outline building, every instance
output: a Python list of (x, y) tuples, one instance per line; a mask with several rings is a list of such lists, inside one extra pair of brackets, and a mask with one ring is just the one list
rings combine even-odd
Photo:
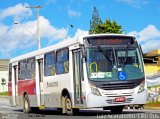
[(145, 67), (146, 76), (157, 75), (155, 74), (160, 74), (160, 49), (156, 50), (154, 50), (150, 52), (144, 54), (143, 59), (144, 59)]
[(151, 102), (158, 102), (156, 101), (160, 102), (160, 49), (156, 50), (154, 50), (150, 52), (144, 54), (143, 56), (145, 67), (146, 78), (147, 82), (148, 90), (148, 101)]
[(0, 59), (0, 93), (3, 92), (7, 92), (8, 90), (8, 71), (9, 59)]

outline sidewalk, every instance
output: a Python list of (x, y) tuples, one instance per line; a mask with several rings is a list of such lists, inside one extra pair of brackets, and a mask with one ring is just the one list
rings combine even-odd
[(0, 96), (0, 104), (4, 104), (4, 103), (9, 105), (9, 97), (7, 96)]
[(0, 98), (7, 98), (8, 100), (9, 96), (6, 96), (0, 95)]

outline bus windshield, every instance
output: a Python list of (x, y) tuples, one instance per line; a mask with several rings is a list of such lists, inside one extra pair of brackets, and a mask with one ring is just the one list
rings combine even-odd
[[(144, 77), (144, 72), (142, 60), (138, 47), (106, 47), (96, 46), (98, 47), (94, 47), (86, 48), (87, 53), (86, 60), (88, 76), (89, 80), (96, 81), (102, 81), (121, 80), (130, 80), (139, 79)], [(120, 74), (123, 74), (123, 77), (121, 78), (120, 79)]]

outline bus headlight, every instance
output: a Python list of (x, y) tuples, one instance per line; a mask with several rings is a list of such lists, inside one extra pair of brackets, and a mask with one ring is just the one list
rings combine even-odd
[(95, 85), (91, 84), (90, 85), (90, 86), (92, 94), (94, 94), (100, 96), (101, 95), (99, 91)]
[(143, 83), (142, 81), (139, 87), (138, 93), (139, 93), (143, 92), (145, 88), (144, 89), (145, 84), (144, 80)]

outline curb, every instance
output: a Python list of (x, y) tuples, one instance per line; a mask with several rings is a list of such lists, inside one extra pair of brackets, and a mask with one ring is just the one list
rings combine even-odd
[(160, 107), (145, 107), (144, 105), (144, 109), (148, 109), (155, 110), (160, 110)]
[(0, 98), (9, 98), (9, 96), (4, 96), (0, 95)]

